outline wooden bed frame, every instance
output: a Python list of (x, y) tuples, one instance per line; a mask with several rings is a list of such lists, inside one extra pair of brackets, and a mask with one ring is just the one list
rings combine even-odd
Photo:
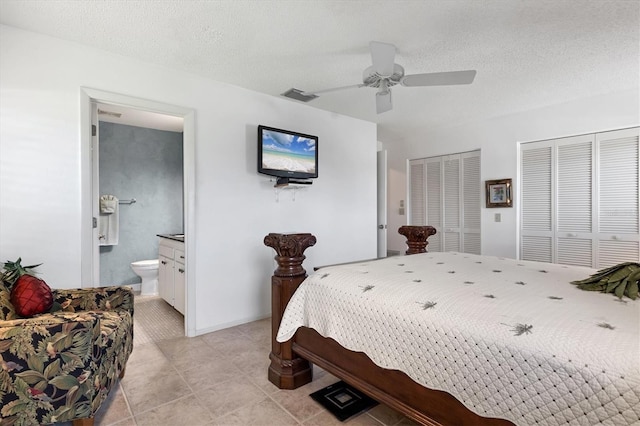
[[(286, 305), (298, 287), (307, 276), (302, 266), (305, 250), (316, 244), (316, 238), (310, 234), (272, 234), (265, 236), (264, 244), (275, 249), (276, 253), (275, 259), (278, 265), (272, 278), (272, 350), (270, 356), (271, 363), (268, 372), (269, 380), (281, 389), (294, 389), (312, 381), (311, 363), (315, 364), (380, 402), (425, 425), (512, 425), (508, 420), (481, 417), (468, 409), (454, 397), (446, 392), (429, 389), (418, 384), (402, 372), (382, 368), (373, 363), (364, 353), (350, 351), (332, 339), (323, 337), (313, 329), (301, 327), (291, 340), (281, 344), (275, 340)], [(424, 226), (402, 226), (398, 232), (407, 237), (409, 247), (407, 254), (426, 252), (427, 238), (435, 233), (435, 228)]]

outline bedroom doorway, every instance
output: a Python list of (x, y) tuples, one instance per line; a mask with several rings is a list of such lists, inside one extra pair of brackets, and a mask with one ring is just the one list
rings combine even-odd
[(183, 142), (182, 146), (183, 156), (183, 207), (185, 266), (185, 299), (184, 332), (186, 336), (195, 336), (195, 285), (194, 281), (195, 263), (194, 200), (195, 160), (194, 152), (195, 144), (195, 134), (194, 111), (190, 109), (88, 88), (81, 88), (81, 115), (82, 192), (83, 196), (82, 209), (82, 217), (84, 225), (82, 229), (82, 282), (88, 287), (96, 287), (100, 285), (100, 250), (97, 223), (97, 211), (99, 192), (97, 174), (97, 131), (95, 137), (91, 127), (97, 122), (97, 104), (145, 111), (183, 118)]

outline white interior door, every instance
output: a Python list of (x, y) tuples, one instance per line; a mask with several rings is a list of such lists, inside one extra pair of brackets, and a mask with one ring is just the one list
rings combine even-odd
[(378, 220), (377, 239), (377, 258), (387, 257), (387, 150), (377, 151), (377, 216)]

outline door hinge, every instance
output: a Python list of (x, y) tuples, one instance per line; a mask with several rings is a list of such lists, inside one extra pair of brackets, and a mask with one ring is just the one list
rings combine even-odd
[(96, 125), (93, 125), (92, 123), (92, 136), (96, 136), (97, 134), (97, 129)]
[(96, 217), (92, 217), (92, 228), (96, 229), (98, 225), (97, 221), (97, 218)]

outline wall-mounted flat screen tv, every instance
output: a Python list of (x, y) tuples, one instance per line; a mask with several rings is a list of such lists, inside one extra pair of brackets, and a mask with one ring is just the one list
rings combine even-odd
[(318, 177), (318, 137), (291, 131), (259, 125), (258, 130), (258, 172), (267, 175), (285, 178), (305, 179)]

